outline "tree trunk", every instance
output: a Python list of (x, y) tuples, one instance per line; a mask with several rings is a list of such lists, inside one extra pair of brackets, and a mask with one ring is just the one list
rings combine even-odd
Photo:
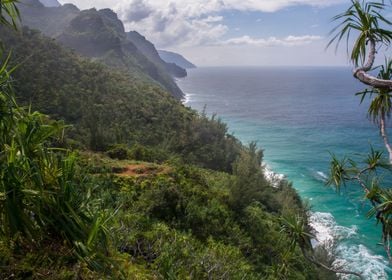
[[(369, 71), (372, 69), (377, 51), (376, 50), (376, 43), (373, 38), (369, 38), (368, 45), (369, 43), (369, 52), (366, 63), (362, 67), (358, 67), (353, 70), (354, 77), (363, 83), (377, 89), (385, 89), (389, 91), (392, 90), (392, 80), (385, 80), (377, 78), (367, 73)], [(390, 144), (388, 138), (386, 130), (386, 119), (385, 112), (382, 112), (380, 120), (380, 134), (384, 142), (384, 144), (388, 152), (389, 156), (389, 160), (392, 165), (392, 149)]]
[(392, 149), (388, 139), (385, 123), (386, 123), (385, 112), (382, 112), (380, 120), (380, 133), (382, 138), (384, 142), (384, 144), (389, 154), (389, 160), (392, 165)]
[(369, 39), (369, 52), (367, 60), (364, 66), (360, 67), (357, 68), (353, 70), (354, 77), (361, 81), (363, 83), (367, 85), (371, 86), (375, 88), (392, 90), (392, 80), (385, 80), (377, 78), (367, 73), (369, 71), (372, 69), (375, 60), (376, 50), (376, 43), (374, 39), (370, 38)]
[(359, 273), (345, 270), (335, 269), (328, 266), (324, 264), (319, 262), (312, 257), (309, 256), (306, 251), (302, 248), (301, 249), (303, 254), (306, 259), (316, 265), (328, 271), (332, 272), (336, 274), (340, 274), (351, 275), (358, 277), (359, 279), (364, 280), (363, 276)]

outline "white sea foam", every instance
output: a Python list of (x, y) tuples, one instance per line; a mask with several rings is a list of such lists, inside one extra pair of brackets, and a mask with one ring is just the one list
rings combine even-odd
[[(388, 262), (384, 257), (373, 254), (369, 249), (362, 245), (348, 245), (346, 241), (357, 236), (357, 226), (347, 227), (341, 226), (337, 224), (331, 213), (311, 212), (309, 216), (309, 221), (317, 240), (311, 243), (315, 246), (323, 246), (327, 249), (328, 253), (334, 256), (335, 260), (332, 266), (336, 269), (343, 269), (361, 273), (365, 279), (374, 280), (384, 280), (388, 279), (386, 271), (388, 268)], [(339, 278), (343, 280), (354, 279), (352, 276), (346, 275), (339, 275)]]
[(267, 180), (271, 183), (272, 187), (278, 188), (280, 182), (285, 178), (285, 175), (283, 174), (276, 173), (272, 170), (268, 164), (263, 164), (262, 167), (264, 171), (264, 174)]
[(321, 171), (318, 171), (316, 172), (319, 177), (324, 181), (325, 181), (329, 178), (328, 177), (325, 173)]
[(357, 227), (353, 226), (350, 228), (337, 225), (336, 221), (331, 213), (315, 212), (311, 212), (309, 216), (309, 220), (310, 226), (314, 229), (314, 233), (316, 237), (317, 244), (324, 246), (327, 250), (331, 251), (335, 246), (336, 242), (340, 240), (349, 238), (354, 236), (357, 232)]
[[(357, 226), (346, 227), (337, 224), (332, 214), (324, 212), (309, 212), (309, 224), (313, 229), (316, 240), (312, 240), (313, 247), (323, 246), (327, 251), (329, 255), (335, 259), (332, 265), (334, 269), (342, 269), (351, 271), (361, 273), (365, 280), (388, 280), (387, 271), (390, 271), (387, 260), (382, 256), (376, 255), (363, 245), (350, 245), (347, 241), (353, 238), (356, 238), (358, 230)], [(262, 167), (267, 180), (275, 187), (279, 186), (279, 181), (285, 178), (285, 175), (276, 173), (266, 163)], [(338, 275), (339, 279), (346, 280), (356, 279), (356, 277), (349, 275)], [(318, 170), (317, 175), (325, 180), (328, 177), (322, 172)]]
[(325, 183), (328, 179), (328, 175), (321, 171), (318, 171), (313, 169), (309, 169), (309, 173), (310, 172), (312, 177), (318, 181), (321, 181), (319, 182)]
[[(365, 279), (374, 280), (385, 280), (389, 278), (386, 272), (388, 268), (388, 263), (384, 257), (382, 256), (372, 254), (364, 245), (350, 246), (342, 245), (337, 247), (336, 254), (341, 258), (337, 258), (333, 264), (334, 267), (337, 268), (343, 267), (346, 269), (362, 273)], [(346, 280), (351, 279), (348, 275), (340, 275), (340, 279)]]

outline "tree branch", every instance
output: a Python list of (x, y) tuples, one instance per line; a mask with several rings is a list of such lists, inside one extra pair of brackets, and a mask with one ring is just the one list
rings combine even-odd
[(385, 114), (386, 113), (382, 112), (380, 120), (380, 133), (382, 138), (384, 142), (384, 144), (389, 154), (389, 160), (391, 164), (392, 162), (392, 148), (389, 142), (388, 137), (386, 132), (385, 119)]
[(369, 39), (369, 52), (368, 57), (366, 63), (362, 67), (358, 67), (353, 70), (353, 73), (354, 77), (363, 83), (372, 87), (380, 89), (385, 89), (392, 90), (392, 80), (386, 80), (377, 78), (367, 73), (369, 71), (372, 69), (375, 60), (376, 50), (376, 43), (374, 39), (370, 38)]
[(359, 279), (364, 280), (363, 276), (359, 273), (345, 270), (341, 270), (332, 268), (322, 263), (317, 261), (312, 257), (308, 256), (308, 255), (303, 249), (302, 251), (304, 256), (307, 260), (320, 267), (328, 271), (332, 272), (336, 274), (340, 274), (353, 275), (358, 277)]

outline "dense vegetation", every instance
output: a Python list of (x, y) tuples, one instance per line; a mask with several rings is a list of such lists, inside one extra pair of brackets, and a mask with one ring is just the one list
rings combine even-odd
[(261, 167), (262, 153), (253, 143), (246, 148), (232, 136), (228, 135), (226, 125), (214, 117), (211, 119), (186, 108), (159, 87), (95, 62), (79, 57), (37, 32), (26, 29), (18, 33), (3, 27), (1, 31), (1, 39), (7, 50), (12, 50), (10, 61), (3, 55), (0, 79), (0, 279), (7, 279), (280, 279), (333, 279), (334, 275), (319, 270), (313, 265), (315, 256), (310, 245), (310, 235), (305, 209), (296, 193), (288, 182), (283, 181), (273, 188), (265, 177)]
[[(340, 160), (334, 156), (331, 162), (329, 184), (334, 185), (339, 191), (346, 182), (352, 181), (357, 183), (364, 193), (365, 197), (372, 206), (368, 216), (373, 217), (382, 225), (382, 243), (390, 262), (392, 262), (391, 240), (392, 234), (392, 194), (390, 184), (392, 165), (392, 148), (387, 130), (387, 122), (392, 112), (392, 59), (388, 57), (388, 49), (392, 42), (392, 22), (388, 18), (387, 12), (392, 8), (392, 3), (385, 1), (375, 1), (375, 2), (351, 0), (351, 4), (347, 10), (333, 18), (339, 23), (332, 31), (333, 36), (329, 44), (336, 42), (338, 46), (342, 39), (346, 38), (347, 50), (351, 47), (350, 58), (354, 68), (353, 72), (355, 78), (368, 87), (361, 92), (357, 93), (361, 98), (361, 103), (368, 96), (371, 100), (368, 110), (368, 118), (377, 125), (382, 140), (389, 157), (389, 161), (385, 157), (382, 151), (377, 151), (372, 148), (368, 154), (360, 158), (346, 157)], [(376, 66), (376, 55), (385, 54), (385, 64)], [(355, 36), (353, 46), (349, 45), (351, 36)], [(371, 71), (376, 71), (376, 76)]]
[(142, 154), (136, 159), (165, 160), (174, 155), (180, 155), (184, 161), (206, 167), (227, 171), (231, 169), (231, 163), (238, 154), (239, 144), (235, 138), (227, 134), (227, 127), (218, 119), (209, 120), (186, 108), (161, 89), (153, 84), (138, 80), (127, 74), (75, 56), (38, 32), (24, 29), (22, 35), (3, 28), (0, 35), (8, 51), (12, 50), (12, 64), (23, 63), (13, 74), (18, 100), (25, 105), (31, 105), (33, 109), (49, 115), (53, 118), (63, 120), (74, 126), (68, 129), (67, 133), (76, 145), (98, 151), (107, 151), (116, 144), (125, 143), (130, 148), (144, 146), (148, 149), (144, 158)]

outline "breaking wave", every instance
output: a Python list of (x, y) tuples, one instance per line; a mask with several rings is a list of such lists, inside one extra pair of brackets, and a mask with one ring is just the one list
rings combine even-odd
[[(315, 212), (310, 212), (309, 219), (310, 224), (314, 231), (317, 240), (313, 243), (315, 247), (319, 246), (323, 246), (334, 259), (333, 266), (336, 269), (343, 269), (361, 273), (365, 279), (374, 280), (388, 280), (387, 270), (389, 270), (388, 265), (388, 261), (382, 256), (376, 255), (363, 245), (352, 245), (348, 243), (349, 239), (355, 238), (357, 234), (357, 226), (346, 227), (338, 225), (331, 213)], [(353, 276), (347, 275), (339, 275), (339, 278), (343, 280), (354, 279)]]

